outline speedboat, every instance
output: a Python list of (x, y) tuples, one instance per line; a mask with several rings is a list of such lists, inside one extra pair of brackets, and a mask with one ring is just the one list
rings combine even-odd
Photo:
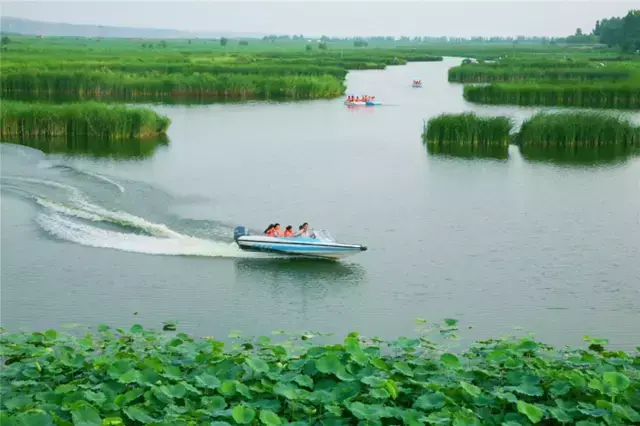
[(337, 260), (367, 250), (367, 246), (359, 245), (338, 243), (325, 231), (312, 231), (312, 237), (273, 237), (265, 235), (260, 235), (250, 234), (249, 229), (243, 226), (237, 226), (234, 230), (234, 239), (238, 245), (242, 250), (276, 253), (305, 257), (329, 259)]
[(414, 82), (413, 84), (412, 82), (412, 87), (417, 88), (421, 88), (422, 86), (422, 82)]

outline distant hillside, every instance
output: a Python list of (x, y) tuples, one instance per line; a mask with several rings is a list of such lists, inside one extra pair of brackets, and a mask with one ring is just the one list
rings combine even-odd
[(94, 37), (117, 38), (181, 38), (204, 37), (255, 37), (260, 38), (267, 34), (220, 32), (192, 32), (169, 29), (135, 28), (127, 27), (105, 26), (48, 22), (3, 16), (0, 19), (0, 32), (7, 33), (30, 35), (59, 36)]

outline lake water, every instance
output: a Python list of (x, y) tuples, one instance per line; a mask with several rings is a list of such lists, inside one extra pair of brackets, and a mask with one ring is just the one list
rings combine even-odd
[[(380, 71), (351, 72), (348, 77), (349, 92), (374, 95), (386, 105), (373, 108), (346, 108), (340, 99), (290, 103), (259, 102), (202, 106), (157, 106), (172, 119), (168, 144), (139, 150), (148, 154), (113, 158), (43, 153), (31, 148), (2, 143), (1, 324), (10, 329), (45, 329), (69, 323), (160, 326), (164, 320), (178, 320), (180, 330), (222, 337), (234, 328), (256, 336), (276, 329), (333, 331), (341, 336), (352, 330), (385, 338), (413, 334), (415, 317), (437, 322), (446, 317), (459, 318), (463, 336), (475, 338), (501, 335), (520, 325), (551, 344), (580, 343), (582, 334), (609, 337), (613, 346), (632, 347), (640, 342), (640, 157), (619, 157), (598, 161), (528, 160), (512, 145), (506, 159), (468, 158), (428, 154), (421, 141), (422, 120), (444, 112), (476, 111), (481, 114), (509, 114), (520, 120), (536, 109), (476, 106), (462, 100), (462, 86), (447, 83), (446, 70), (460, 61), (450, 58), (441, 63), (416, 63)], [(232, 241), (232, 228), (240, 223), (258, 230), (275, 221), (296, 226), (303, 221), (332, 233), (339, 241), (366, 244), (369, 250), (339, 263), (280, 259), (241, 252)], [(409, 87), (414, 77), (424, 81), (422, 90)]]

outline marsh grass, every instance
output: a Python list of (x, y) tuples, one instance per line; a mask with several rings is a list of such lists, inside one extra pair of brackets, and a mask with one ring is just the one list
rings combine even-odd
[(555, 84), (545, 83), (522, 83), (518, 84), (494, 83), (487, 85), (465, 85), (463, 93), (464, 98), (470, 102), (488, 104), (507, 104), (529, 106), (537, 105), (544, 106), (560, 106), (590, 108), (640, 109), (640, 86), (634, 82), (608, 83), (595, 83), (589, 84), (564, 82)]
[(122, 106), (112, 106), (105, 104), (90, 102), (58, 105), (7, 101), (3, 100), (0, 112), (0, 136), (7, 139), (15, 138), (26, 139), (33, 139), (63, 137), (71, 139), (93, 137), (103, 140), (132, 139), (142, 139), (164, 134), (170, 124), (170, 120), (150, 109), (144, 108), (133, 108)]
[(640, 127), (636, 127), (627, 120), (610, 114), (593, 112), (571, 112), (569, 113), (540, 113), (524, 121), (516, 137), (516, 142), (523, 147), (535, 146), (543, 148), (568, 146), (573, 147), (598, 147), (605, 146), (640, 147)]
[(549, 69), (541, 68), (514, 68), (464, 65), (449, 69), (448, 74), (448, 78), (450, 82), (474, 83), (495, 82), (512, 82), (536, 80), (541, 81), (593, 81), (597, 80), (616, 81), (627, 80), (631, 74), (628, 70), (620, 69), (586, 68), (553, 68)]
[(443, 114), (430, 119), (427, 123), (423, 138), (428, 145), (494, 146), (508, 146), (509, 142), (510, 134), (513, 124), (509, 118), (505, 117), (480, 117), (473, 113), (465, 113), (461, 114)]
[(330, 75), (310, 76), (293, 75), (289, 76), (276, 76), (229, 74), (193, 74), (189, 75), (175, 74), (157, 74), (145, 75), (108, 71), (75, 72), (61, 71), (31, 71), (31, 72), (3, 74), (0, 78), (3, 97), (16, 100), (25, 99), (35, 95), (44, 100), (52, 100), (61, 95), (81, 100), (117, 99), (131, 102), (170, 98), (176, 100), (213, 99), (300, 99), (329, 98), (338, 96), (344, 92), (345, 86), (340, 80)]

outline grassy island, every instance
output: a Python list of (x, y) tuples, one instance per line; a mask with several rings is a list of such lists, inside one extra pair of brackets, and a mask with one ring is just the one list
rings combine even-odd
[(30, 139), (64, 137), (69, 139), (82, 138), (98, 138), (102, 140), (133, 139), (143, 139), (165, 134), (170, 123), (169, 119), (148, 108), (133, 108), (122, 106), (114, 106), (100, 103), (90, 102), (57, 105), (51, 104), (2, 101), (2, 107), (0, 111), (0, 136), (4, 139)]

